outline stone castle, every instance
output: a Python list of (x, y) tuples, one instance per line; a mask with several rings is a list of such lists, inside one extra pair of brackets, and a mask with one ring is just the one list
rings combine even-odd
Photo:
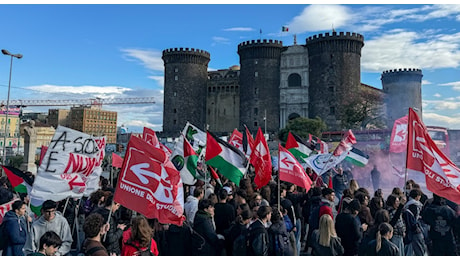
[(421, 85), (422, 73), (420, 69), (399, 69), (384, 71), (381, 77), (382, 89), (362, 84), (360, 74), (361, 51), (364, 45), (364, 38), (361, 34), (348, 32), (333, 32), (308, 37), (304, 45), (296, 44), (284, 47), (282, 42), (277, 40), (253, 40), (240, 43), (237, 49), (241, 64), (215, 71), (208, 71), (208, 64), (212, 56), (207, 51), (191, 48), (172, 48), (164, 50), (162, 57), (164, 61), (164, 103), (162, 136), (177, 137), (185, 125), (187, 121), (204, 130), (207, 129), (220, 135), (228, 135), (236, 128), (243, 132), (245, 125), (254, 134), (259, 127), (272, 135), (284, 128), (289, 120), (297, 117), (314, 118), (318, 116), (326, 123), (330, 131), (341, 130), (339, 114), (342, 104), (341, 100), (362, 91), (370, 91), (382, 97), (387, 127), (392, 128), (394, 120), (406, 115), (409, 107), (417, 107), (421, 116)]

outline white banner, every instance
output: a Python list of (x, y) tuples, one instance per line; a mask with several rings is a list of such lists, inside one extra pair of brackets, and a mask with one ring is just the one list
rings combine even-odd
[(44, 200), (49, 199), (56, 201), (64, 200), (68, 197), (77, 198), (81, 198), (84, 194), (88, 186), (94, 187), (95, 178), (92, 175), (97, 168), (101, 166), (104, 154), (104, 148), (101, 152), (99, 147), (105, 147), (105, 137), (101, 140), (97, 140), (90, 135), (68, 128), (62, 126), (58, 126), (45, 155), (38, 169), (30, 196)]

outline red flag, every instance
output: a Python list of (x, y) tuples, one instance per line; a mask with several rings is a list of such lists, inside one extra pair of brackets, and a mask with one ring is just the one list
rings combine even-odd
[(40, 154), (40, 159), (39, 163), (41, 164), (42, 160), (44, 157), (48, 148), (47, 146), (43, 146), (42, 144)]
[(434, 193), (449, 200), (458, 204), (460, 203), (460, 169), (444, 154), (440, 150), (431, 138), (426, 127), (415, 112), (410, 107), (409, 110), (408, 123), (407, 168), (408, 172), (415, 174), (425, 174), (426, 185), (429, 190)]
[(356, 139), (354, 135), (351, 130), (348, 130), (348, 131), (343, 138), (339, 144), (336, 148), (333, 153), (334, 156), (338, 156), (342, 154), (344, 152), (348, 151), (352, 149), (352, 145), (356, 143)]
[(123, 160), (123, 158), (118, 155), (117, 154), (112, 152), (112, 166), (118, 168), (122, 168)]
[(272, 167), (271, 158), (267, 143), (260, 127), (259, 127), (254, 144), (253, 151), (250, 157), (250, 163), (254, 166), (256, 175), (254, 181), (256, 185), (256, 190), (268, 184), (271, 178), (272, 172)]
[(333, 189), (333, 184), (332, 175), (329, 175), (328, 188)]
[(406, 151), (407, 145), (407, 129), (408, 117), (407, 115), (403, 117), (396, 120), (395, 120), (391, 135), (390, 142), (390, 146), (389, 151), (395, 153), (400, 153)]
[(158, 148), (160, 147), (160, 143), (156, 135), (155, 131), (149, 128), (145, 127), (143, 129), (143, 140), (155, 147)]
[(149, 218), (157, 218), (160, 223), (167, 223), (181, 225), (185, 218), (184, 215), (183, 187), (180, 175), (172, 163), (161, 149), (154, 148), (150, 147), (145, 141), (137, 137), (132, 136), (129, 141), (123, 166), (120, 172), (114, 197), (114, 201)]
[(231, 144), (234, 146), (240, 150), (240, 151), (244, 152), (243, 147), (243, 134), (240, 132), (235, 128), (231, 135), (229, 141), (227, 142)]
[(245, 125), (245, 130), (247, 138), (247, 143), (246, 156), (249, 157), (253, 151), (254, 143), (255, 142), (253, 137), (248, 128)]
[(306, 173), (302, 166), (288, 150), (284, 148), (279, 143), (279, 174), (280, 180), (286, 181), (294, 184), (298, 186), (306, 189), (306, 193), (311, 188), (312, 182)]

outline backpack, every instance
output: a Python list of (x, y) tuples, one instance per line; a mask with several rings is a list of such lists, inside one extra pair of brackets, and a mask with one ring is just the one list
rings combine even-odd
[(241, 231), (241, 232), (235, 239), (233, 243), (233, 256), (246, 256), (248, 255), (249, 247), (250, 247), (249, 242), (249, 231), (246, 229), (245, 229)]
[(0, 250), (4, 250), (7, 247), (8, 243), (8, 236), (6, 228), (6, 224), (3, 223), (5, 222), (1, 222), (0, 227)]
[(256, 255), (255, 253), (252, 245), (258, 235), (266, 232), (265, 228), (260, 226), (255, 226), (251, 225), (248, 230), (249, 234), (248, 235), (248, 246), (247, 255)]
[(154, 255), (151, 251), (151, 240), (147, 248), (143, 250), (129, 241), (124, 245), (129, 245), (135, 248), (136, 248), (135, 256), (154, 256)]

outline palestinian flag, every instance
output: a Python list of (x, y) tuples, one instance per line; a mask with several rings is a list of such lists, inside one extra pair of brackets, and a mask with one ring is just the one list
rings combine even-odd
[(195, 184), (197, 177), (197, 170), (198, 156), (189, 142), (186, 138), (183, 138), (183, 148), (184, 162), (184, 166), (180, 171), (180, 175), (182, 180), (184, 184), (191, 185)]
[(26, 173), (21, 170), (14, 167), (1, 165), (3, 166), (2, 167), (7, 176), (7, 177), (11, 184), (14, 190), (15, 191), (19, 193), (28, 193), (31, 189), (33, 183), (33, 179), (32, 177), (27, 175)]
[(346, 158), (344, 159), (360, 167), (363, 167), (367, 165), (369, 157), (369, 155), (365, 154), (365, 153), (358, 149), (353, 147), (347, 154)]
[(282, 26), (282, 32), (288, 32), (289, 30), (289, 28), (285, 26)]
[(312, 152), (313, 150), (308, 147), (308, 146), (300, 137), (293, 133), (289, 132), (285, 147), (300, 163), (304, 163), (307, 161), (303, 160), (308, 157)]
[(248, 161), (245, 155), (239, 150), (235, 147), (215, 136), (215, 135), (208, 131), (207, 134), (207, 140), (205, 160), (206, 164), (215, 168), (224, 176), (234, 183), (239, 187), (240, 180), (246, 172), (247, 170)]

